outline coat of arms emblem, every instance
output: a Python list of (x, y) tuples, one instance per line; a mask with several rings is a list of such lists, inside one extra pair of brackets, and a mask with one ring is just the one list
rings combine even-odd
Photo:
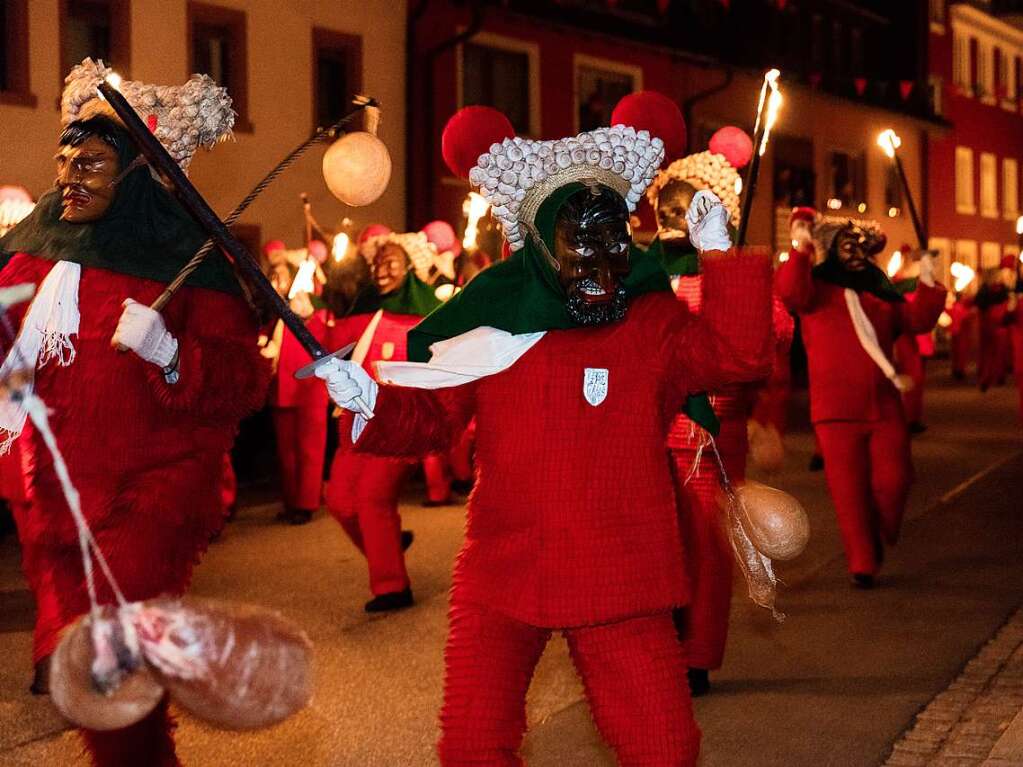
[(584, 372), (583, 389), (584, 396), (587, 402), (592, 406), (598, 406), (605, 400), (608, 390), (609, 373), (608, 369), (598, 368), (585, 368)]

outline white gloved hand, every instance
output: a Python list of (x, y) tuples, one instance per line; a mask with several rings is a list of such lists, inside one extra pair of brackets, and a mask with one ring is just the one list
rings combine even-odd
[(360, 396), (372, 411), (375, 407), (378, 389), (378, 385), (359, 364), (350, 361), (333, 358), (316, 368), (315, 375), (325, 381), (330, 398), (337, 406), (356, 413), (362, 412), (354, 400)]
[(918, 280), (928, 287), (934, 287), (935, 283), (934, 277), (935, 269), (934, 257), (930, 253), (926, 252), (920, 256), (919, 263), (919, 273)]
[(122, 303), (124, 309), (111, 341), (114, 346), (120, 345), (132, 350), (142, 359), (163, 368), (170, 366), (178, 353), (178, 342), (168, 330), (160, 313), (129, 298)]
[(732, 244), (727, 228), (729, 217), (728, 211), (717, 196), (708, 190), (700, 190), (693, 197), (687, 212), (686, 217), (690, 241), (699, 252), (714, 250), (728, 251)]

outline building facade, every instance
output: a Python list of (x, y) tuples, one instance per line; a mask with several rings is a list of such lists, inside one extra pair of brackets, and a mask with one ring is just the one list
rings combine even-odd
[(237, 234), (253, 249), (269, 238), (283, 238), (291, 248), (302, 245), (304, 226), (299, 193), (308, 193), (317, 217), (326, 227), (349, 215), (357, 224), (380, 221), (399, 227), (405, 216), (404, 161), (405, 96), (405, 2), (369, 3), (352, 0), (218, 0), (209, 3), (180, 0), (3, 0), (0, 27), (0, 184), (21, 184), (37, 197), (52, 185), (54, 170), (52, 159), (59, 131), (59, 100), (65, 73), (85, 56), (104, 59), (126, 78), (167, 85), (181, 84), (194, 72), (206, 72), (228, 88), (238, 114), (234, 139), (196, 157), (189, 174), (215, 210), (225, 216), (282, 157), (311, 134), (315, 126), (332, 122), (356, 93), (370, 93), (381, 102), (384, 114), (379, 134), (390, 149), (394, 170), (390, 187), (379, 201), (364, 209), (349, 210), (328, 193), (320, 171), (321, 151), (311, 151), (279, 178), (241, 218)]
[(458, 3), (453, 0), (424, 0), (410, 16), (410, 105), (415, 117), (409, 124), (410, 224), (417, 226), (436, 216), (457, 220), (468, 185), (450, 176), (439, 155), (440, 137), (445, 120), (462, 105), (489, 104), (508, 114), (520, 135), (550, 139), (607, 123), (616, 100), (633, 90), (650, 89), (664, 93), (680, 104), (689, 128), (689, 152), (702, 151), (714, 129), (732, 123), (751, 133), (763, 72), (772, 66), (781, 69), (785, 104), (763, 164), (749, 228), (749, 242), (784, 245), (791, 206), (809, 204), (834, 213), (880, 220), (893, 246), (916, 239), (893, 165), (875, 144), (879, 132), (890, 127), (902, 137), (901, 157), (922, 216), (927, 215), (925, 147), (930, 133), (948, 130), (932, 113), (926, 66), (927, 12), (925, 3), (836, 3), (819, 0), (684, 3), (649, 0), (560, 0), (553, 2)]
[(931, 76), (941, 100), (935, 105), (955, 129), (944, 136), (931, 136), (928, 151), (931, 183), (928, 187), (929, 227), (932, 247), (976, 269), (997, 267), (1003, 256), (1020, 253), (1017, 225), (1020, 209), (1020, 163), (1023, 158), (1023, 31), (1015, 17), (1000, 17), (994, 13), (1012, 10), (999, 3), (949, 3), (945, 0), (934, 0), (930, 3), (929, 46)]

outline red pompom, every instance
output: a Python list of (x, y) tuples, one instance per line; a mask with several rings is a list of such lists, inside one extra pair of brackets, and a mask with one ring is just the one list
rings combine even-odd
[(661, 139), (665, 146), (665, 162), (669, 162), (681, 156), (685, 152), (687, 141), (685, 121), (677, 104), (670, 98), (656, 91), (641, 91), (625, 96), (614, 108), (610, 124), (631, 126), (637, 130), (646, 130), (653, 136)]
[(740, 169), (749, 163), (753, 154), (753, 142), (749, 135), (740, 128), (733, 126), (725, 126), (714, 133), (709, 142), (708, 147), (710, 152), (724, 155), (733, 168)]
[(326, 245), (321, 240), (310, 240), (307, 245), (308, 254), (315, 259), (317, 263), (321, 264), (325, 262), (328, 254)]
[(426, 236), (429, 242), (433, 243), (439, 253), (449, 252), (453, 252), (456, 256), (461, 253), (461, 245), (452, 226), (448, 222), (441, 220), (435, 220), (425, 225), (421, 230)]
[(357, 241), (357, 245), (361, 245), (371, 237), (390, 234), (393, 231), (385, 225), (381, 224), (369, 224), (360, 233)]
[(900, 247), (899, 250), (904, 256), (911, 254), (915, 249), (909, 244), (904, 242)]
[(501, 112), (493, 108), (484, 106), (469, 106), (461, 109), (450, 118), (445, 126), (442, 136), (442, 155), (446, 164), (453, 174), (461, 178), (467, 178), (470, 170), (475, 166), (479, 157), (488, 151), (491, 145), (515, 136), (514, 128), (508, 118)]
[(815, 220), (817, 215), (816, 209), (806, 206), (802, 206), (793, 208), (790, 217), (790, 225), (796, 221), (805, 221), (812, 224)]
[(282, 251), (286, 249), (286, 244), (281, 240), (276, 239), (266, 242), (263, 248), (264, 254), (268, 255), (271, 253), (278, 251)]

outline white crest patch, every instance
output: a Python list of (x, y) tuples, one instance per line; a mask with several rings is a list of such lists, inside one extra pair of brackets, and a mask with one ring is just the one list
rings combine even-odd
[(608, 393), (609, 373), (608, 369), (598, 368), (584, 368), (583, 392), (586, 400), (591, 406), (598, 406), (604, 401)]

